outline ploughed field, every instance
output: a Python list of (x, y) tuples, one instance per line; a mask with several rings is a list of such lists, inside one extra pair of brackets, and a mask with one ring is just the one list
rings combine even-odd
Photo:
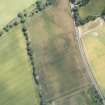
[[(40, 89), (42, 93), (44, 101), (52, 105), (59, 105), (56, 100), (58, 100), (65, 96), (70, 95), (70, 98), (66, 100), (66, 97), (64, 100), (60, 100), (60, 105), (64, 105), (65, 101), (67, 105), (71, 104), (68, 102), (71, 98), (71, 94), (72, 94), (78, 91), (82, 91), (82, 90), (86, 88), (90, 89), (91, 85), (90, 80), (87, 74), (86, 75), (86, 70), (81, 58), (80, 53), (75, 37), (75, 32), (72, 18), (70, 12), (69, 4), (69, 0), (57, 0), (54, 4), (54, 5), (42, 11), (37, 13), (36, 15), (29, 19), (28, 18), (27, 26), (29, 33), (33, 52), (34, 60), (36, 67), (37, 75), (39, 75), (39, 80), (41, 87)], [(72, 97), (75, 101), (74, 105), (80, 105), (79, 101), (78, 103), (79, 98), (81, 98), (81, 103), (83, 103), (86, 105), (96, 105), (96, 104), (87, 90), (86, 93), (83, 99), (83, 97), (80, 92), (79, 92), (78, 99)], [(86, 97), (88, 97), (88, 101), (86, 101)]]
[(39, 105), (38, 102), (39, 99), (38, 98), (37, 93), (36, 86), (33, 79), (32, 73), (32, 69), (30, 64), (29, 59), (27, 55), (25, 43), (24, 37), (21, 30), (21, 26), (20, 25), (12, 29), (11, 30), (10, 32), (6, 33), (2, 36), (0, 38), (0, 105)]

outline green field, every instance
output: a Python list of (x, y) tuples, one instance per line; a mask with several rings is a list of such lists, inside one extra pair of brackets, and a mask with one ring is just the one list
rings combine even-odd
[(84, 6), (79, 8), (79, 13), (80, 17), (84, 18), (83, 17), (91, 16), (95, 16), (100, 15), (100, 14), (103, 10), (104, 8), (105, 10), (105, 0), (96, 0), (98, 1), (94, 0), (90, 0), (88, 4)]
[(26, 8), (30, 6), (31, 4), (35, 2), (35, 0), (0, 0), (0, 29), (15, 17), (16, 17), (17, 13), (21, 12), (22, 11)]
[(17, 26), (9, 32), (5, 34), (1, 37), (0, 38), (0, 105), (39, 105), (38, 102), (39, 99), (38, 99), (36, 86), (34, 82), (32, 74), (32, 70), (27, 53), (25, 47), (25, 42), (23, 34), (22, 34), (20, 26)]

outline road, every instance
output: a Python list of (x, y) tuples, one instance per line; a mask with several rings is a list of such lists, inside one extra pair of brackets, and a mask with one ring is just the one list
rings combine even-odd
[[(80, 36), (79, 36), (79, 32), (77, 26), (75, 25), (75, 20), (72, 15), (72, 18), (73, 18), (73, 24), (75, 29), (75, 37), (77, 41), (77, 43), (80, 51), (81, 57), (83, 61), (86, 69), (86, 71), (91, 81), (93, 86), (95, 87), (99, 95), (99, 94), (103, 101), (103, 105), (105, 105), (105, 99), (102, 93), (100, 87), (98, 86), (97, 82), (92, 72), (90, 65), (89, 64), (85, 54), (85, 55), (84, 48), (83, 48), (83, 45)], [(71, 5), (71, 3), (70, 3), (70, 8), (74, 7), (75, 5), (73, 6), (73, 4)], [(72, 10), (72, 9), (71, 9)], [(72, 12), (72, 11), (71, 11)]]

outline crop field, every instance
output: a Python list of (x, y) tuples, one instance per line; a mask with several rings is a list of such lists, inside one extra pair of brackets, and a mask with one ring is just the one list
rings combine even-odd
[(28, 56), (27, 58), (27, 53), (25, 47), (25, 42), (24, 37), (21, 31), (21, 27), (20, 25), (12, 29), (11, 30), (10, 32), (6, 33), (2, 36), (0, 38), (0, 105), (39, 105), (38, 102), (39, 99), (37, 93), (37, 88), (34, 82), (32, 75), (32, 69), (29, 60)]
[(4, 26), (16, 16), (18, 12), (19, 13), (20, 12), (29, 6), (36, 1), (34, 0), (0, 0), (0, 29)]
[(94, 0), (90, 0), (88, 4), (84, 6), (79, 8), (79, 13), (80, 17), (84, 18), (83, 17), (91, 16), (95, 16), (100, 15), (100, 14), (105, 8), (105, 0), (96, 0), (98, 1)]
[(72, 19), (69, 13), (69, 0), (58, 0), (56, 5), (55, 5), (40, 12), (30, 19), (29, 20), (27, 23), (28, 30), (29, 32), (32, 45), (33, 52), (36, 68), (39, 75), (40, 83), (42, 87), (42, 92), (46, 101), (48, 102), (52, 102), (54, 100), (64, 96), (72, 93), (83, 88), (84, 88), (91, 84), (90, 83), (88, 76), (87, 76), (85, 68), (81, 59), (80, 53), (76, 42), (75, 39), (75, 32), (73, 28), (74, 27), (73, 24)]
[[(100, 87), (105, 97), (105, 25), (104, 21), (100, 23), (101, 22), (97, 21), (98, 22), (98, 26), (94, 26), (94, 28), (89, 31), (87, 30), (89, 32), (85, 32), (85, 35), (83, 35), (82, 39), (85, 51), (89, 62), (92, 69), (92, 71), (98, 83), (98, 84)], [(101, 18), (100, 20), (102, 21)], [(92, 23), (94, 23), (93, 21)], [(83, 32), (82, 34), (84, 34)]]

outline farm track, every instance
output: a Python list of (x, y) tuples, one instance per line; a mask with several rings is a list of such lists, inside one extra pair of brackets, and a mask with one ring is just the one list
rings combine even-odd
[[(77, 35), (75, 37), (77, 41), (78, 46), (80, 51), (81, 57), (85, 65), (86, 69), (88, 75), (91, 80), (92, 84), (96, 89), (98, 92), (98, 93), (102, 99), (103, 101), (103, 105), (105, 105), (105, 99), (98, 84), (93, 74), (90, 66), (86, 57), (86, 55), (84, 51), (83, 44), (80, 37), (78, 28), (77, 27), (75, 23), (75, 20), (72, 16), (73, 19), (75, 31), (75, 35)], [(72, 5), (74, 5), (73, 3)], [(70, 5), (70, 7), (71, 7), (71, 6)]]
[(75, 89), (71, 92), (67, 92), (64, 94), (60, 96), (55, 97), (47, 101), (50, 102), (51, 101), (52, 102), (60, 99), (68, 96), (71, 97), (76, 95), (85, 89), (85, 87), (88, 87), (90, 85), (88, 84), (83, 85), (85, 86), (80, 87), (77, 89)]

